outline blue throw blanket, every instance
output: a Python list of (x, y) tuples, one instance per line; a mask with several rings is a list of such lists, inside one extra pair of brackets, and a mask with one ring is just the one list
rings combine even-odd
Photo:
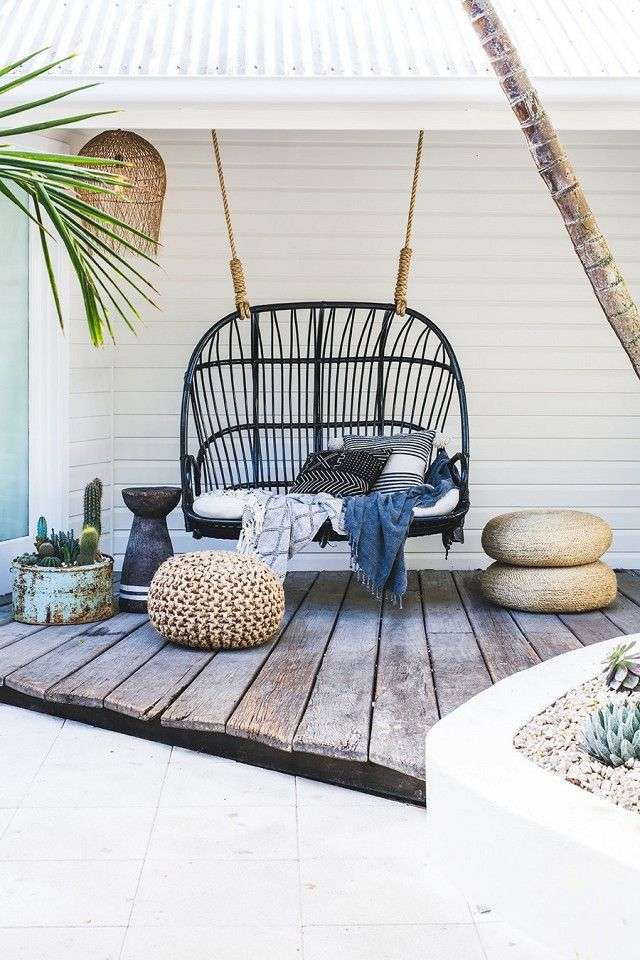
[(456, 485), (446, 451), (440, 450), (429, 469), (424, 484), (393, 493), (373, 493), (345, 498), (344, 524), (351, 546), (351, 564), (359, 579), (376, 597), (381, 597), (385, 590), (394, 602), (400, 602), (406, 591), (407, 577), (404, 556), (404, 544), (412, 516), (413, 508), (417, 506), (430, 506)]

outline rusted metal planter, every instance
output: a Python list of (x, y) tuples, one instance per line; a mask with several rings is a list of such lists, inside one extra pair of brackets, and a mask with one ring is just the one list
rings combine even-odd
[(13, 589), (13, 614), (16, 621), (31, 624), (75, 624), (95, 622), (110, 618), (113, 614), (112, 580), (113, 557), (103, 555), (103, 560), (91, 565), (75, 567), (46, 567), (24, 566), (15, 562), (12, 568), (15, 574)]

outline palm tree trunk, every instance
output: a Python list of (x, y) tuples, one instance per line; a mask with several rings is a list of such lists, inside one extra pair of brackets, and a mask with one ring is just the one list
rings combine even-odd
[(535, 165), (549, 190), (604, 313), (630, 359), (637, 376), (640, 377), (640, 314), (592, 211), (557, 134), (526, 72), (514, 45), (490, 0), (461, 0), (525, 136)]

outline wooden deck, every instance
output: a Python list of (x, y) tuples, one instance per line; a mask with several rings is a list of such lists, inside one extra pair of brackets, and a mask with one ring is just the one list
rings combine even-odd
[(474, 573), (413, 572), (402, 610), (377, 602), (348, 573), (290, 574), (286, 584), (286, 611), (281, 635), (270, 645), (246, 651), (207, 653), (166, 644), (143, 615), (122, 613), (99, 625), (39, 628), (10, 621), (10, 606), (0, 607), (0, 701), (260, 765), (419, 803), (424, 801), (424, 733), (437, 719), (495, 681), (565, 651), (621, 634), (640, 631), (640, 576), (635, 572), (619, 572), (620, 594), (614, 606), (602, 613), (554, 616), (511, 613), (484, 603), (476, 590)]

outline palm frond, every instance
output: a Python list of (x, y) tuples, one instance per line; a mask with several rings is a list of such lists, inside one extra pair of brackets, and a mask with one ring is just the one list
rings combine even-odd
[[(141, 315), (131, 298), (132, 293), (154, 306), (154, 302), (147, 291), (156, 292), (149, 280), (133, 265), (129, 256), (123, 256), (112, 247), (116, 241), (128, 254), (138, 256), (155, 265), (155, 260), (137, 248), (136, 239), (151, 240), (147, 235), (99, 209), (83, 198), (91, 195), (113, 194), (127, 185), (126, 172), (127, 164), (109, 159), (80, 157), (17, 149), (7, 144), (0, 144), (0, 195), (15, 205), (37, 226), (43, 257), (58, 318), (63, 324), (63, 312), (51, 254), (51, 243), (54, 239), (61, 244), (68, 258), (80, 289), (90, 339), (96, 347), (104, 343), (105, 335), (114, 337), (112, 318), (116, 317), (133, 330)], [(13, 137), (73, 124), (118, 111), (113, 110), (78, 114), (31, 122), (18, 126), (0, 129), (0, 138)], [(54, 103), (96, 84), (87, 84), (0, 110), (1, 119)], [(0, 86), (0, 96), (45, 74), (72, 57), (65, 57), (15, 76)], [(40, 50), (19, 60), (0, 68), (0, 77), (8, 76), (44, 51)], [(112, 170), (122, 166), (122, 174)]]

